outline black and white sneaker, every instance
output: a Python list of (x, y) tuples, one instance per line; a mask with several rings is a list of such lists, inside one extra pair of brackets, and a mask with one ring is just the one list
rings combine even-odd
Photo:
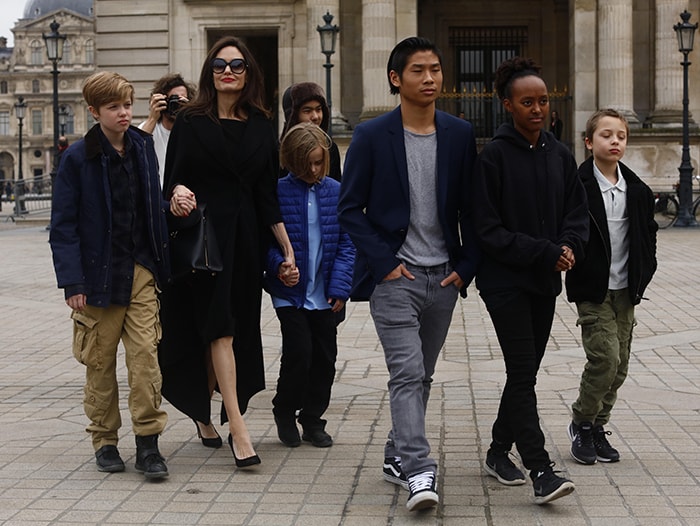
[(570, 450), (570, 454), (573, 459), (578, 462), (585, 465), (591, 465), (596, 463), (597, 457), (593, 439), (593, 428), (590, 422), (583, 422), (580, 424), (575, 424), (572, 420), (567, 429), (568, 435), (572, 443)]
[(393, 456), (395, 457), (385, 457), (383, 467), (383, 477), (386, 481), (400, 486), (404, 489), (409, 490), (408, 481), (402, 469), (400, 457)]
[(604, 426), (595, 426), (593, 429), (593, 441), (597, 458), (600, 462), (618, 462), (620, 459), (620, 453), (607, 441), (607, 435), (613, 434), (609, 431), (605, 431)]
[(526, 484), (526, 478), (522, 471), (510, 460), (508, 451), (498, 452), (488, 449), (487, 456), (484, 465), (484, 469), (487, 474), (497, 479), (502, 484), (510, 486), (521, 485)]
[(544, 467), (540, 469), (531, 471), (530, 475), (533, 481), (535, 503), (539, 505), (548, 503), (573, 492), (575, 488), (574, 483), (563, 477), (558, 476), (552, 468), (553, 464)]
[(409, 495), (406, 506), (409, 511), (416, 511), (432, 507), (439, 503), (439, 499), (436, 486), (436, 474), (431, 471), (425, 471), (408, 477)]

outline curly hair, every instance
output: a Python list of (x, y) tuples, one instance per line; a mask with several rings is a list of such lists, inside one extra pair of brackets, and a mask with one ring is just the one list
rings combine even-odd
[(190, 101), (194, 98), (196, 91), (193, 85), (185, 81), (181, 74), (177, 73), (174, 73), (163, 76), (154, 83), (151, 94), (159, 93), (160, 94), (167, 95), (172, 89), (183, 85), (187, 91), (187, 97)]
[(525, 58), (517, 56), (504, 60), (497, 69), (495, 75), (494, 83), (497, 94), (501, 101), (510, 98), (511, 94), (511, 88), (514, 81), (520, 78), (530, 76), (535, 76), (541, 78), (541, 66), (536, 63), (533, 58)]

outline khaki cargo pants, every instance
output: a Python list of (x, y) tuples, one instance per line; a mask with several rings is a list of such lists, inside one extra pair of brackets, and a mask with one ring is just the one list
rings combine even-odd
[(134, 434), (144, 436), (161, 434), (167, 422), (167, 413), (160, 409), (162, 379), (158, 362), (157, 347), (161, 334), (158, 297), (154, 278), (147, 269), (137, 264), (135, 268), (130, 306), (109, 305), (106, 309), (87, 305), (83, 311), (73, 311), (71, 316), (74, 321), (73, 353), (77, 360), (86, 366), (86, 381), (84, 389), (84, 410), (91, 422), (86, 429), (92, 436), (93, 447), (96, 451), (103, 446), (118, 444), (118, 431), (121, 425), (118, 385), (116, 374), (118, 343), (123, 342), (130, 390), (128, 400)]

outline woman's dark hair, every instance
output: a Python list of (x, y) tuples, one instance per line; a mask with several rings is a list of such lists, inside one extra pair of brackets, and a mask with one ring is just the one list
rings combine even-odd
[(511, 97), (511, 88), (514, 81), (520, 78), (530, 76), (535, 76), (541, 78), (541, 66), (536, 63), (532, 58), (525, 58), (517, 56), (504, 60), (498, 68), (495, 74), (494, 84), (498, 97), (502, 101)]
[(389, 57), (387, 65), (387, 78), (389, 82), (390, 89), (390, 93), (394, 95), (399, 94), (400, 89), (391, 83), (391, 71), (395, 71), (401, 79), (403, 72), (407, 65), (409, 58), (415, 53), (421, 51), (430, 51), (436, 54), (441, 65), (442, 65), (442, 54), (435, 44), (428, 39), (421, 37), (408, 37), (397, 44), (392, 51)]
[(201, 71), (197, 94), (194, 100), (185, 107), (183, 111), (187, 114), (194, 115), (205, 115), (218, 121), (217, 98), (217, 92), (214, 85), (214, 75), (211, 62), (224, 47), (236, 47), (241, 53), (247, 65), (246, 72), (246, 83), (237, 102), (232, 109), (234, 116), (241, 117), (252, 109), (256, 109), (269, 118), (270, 114), (264, 103), (264, 83), (262, 73), (252, 54), (244, 43), (238, 38), (231, 36), (225, 36), (218, 40), (208, 52)]

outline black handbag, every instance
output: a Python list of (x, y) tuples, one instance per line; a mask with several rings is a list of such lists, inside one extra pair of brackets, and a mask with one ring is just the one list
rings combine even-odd
[(217, 245), (212, 225), (207, 216), (205, 204), (200, 204), (187, 218), (179, 218), (172, 216), (170, 230), (170, 247), (171, 273), (173, 278), (177, 279), (199, 271), (214, 274), (223, 270), (223, 261)]

